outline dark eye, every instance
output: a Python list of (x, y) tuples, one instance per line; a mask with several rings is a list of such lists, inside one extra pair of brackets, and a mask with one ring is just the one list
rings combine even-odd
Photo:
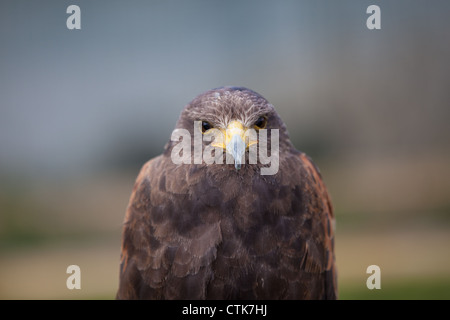
[(267, 123), (267, 118), (263, 116), (262, 116), (257, 119), (257, 120), (254, 124), (255, 128), (258, 129), (264, 129)]
[(212, 128), (212, 126), (209, 122), (205, 121), (202, 121), (202, 133), (203, 133)]

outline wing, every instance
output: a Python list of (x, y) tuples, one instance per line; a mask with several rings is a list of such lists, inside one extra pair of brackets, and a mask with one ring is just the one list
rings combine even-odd
[(310, 235), (302, 239), (305, 240), (298, 253), (302, 256), (301, 261), (301, 268), (308, 273), (317, 274), (321, 274), (324, 282), (323, 288), (317, 288), (320, 297), (326, 299), (337, 299), (337, 277), (335, 263), (334, 245), (335, 221), (332, 204), (319, 170), (308, 156), (302, 153), (298, 156), (300, 161), (302, 170), (302, 204), (306, 207), (304, 220), (309, 222), (303, 224), (304, 234)]
[[(187, 165), (179, 166), (173, 165), (169, 158), (163, 155), (152, 160), (144, 165), (136, 180), (126, 213), (123, 229), (119, 287), (116, 299), (162, 299), (181, 298), (200, 299), (205, 297), (205, 287), (212, 275), (210, 268), (203, 268), (208, 265), (216, 258), (216, 246), (221, 240), (221, 233), (218, 221), (204, 221), (200, 216), (191, 213), (197, 211), (199, 204), (190, 194), (190, 187), (200, 183), (202, 177), (197, 174), (192, 174), (189, 180), (187, 173), (191, 167)], [(203, 208), (202, 212), (209, 212)]]

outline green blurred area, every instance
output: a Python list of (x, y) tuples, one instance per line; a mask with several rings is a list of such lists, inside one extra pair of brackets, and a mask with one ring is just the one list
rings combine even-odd
[(343, 288), (340, 289), (340, 299), (347, 300), (430, 300), (450, 300), (450, 278), (435, 278), (431, 277), (415, 278), (395, 279), (383, 282), (381, 289), (374, 289), (370, 290), (364, 285), (351, 285), (343, 284)]

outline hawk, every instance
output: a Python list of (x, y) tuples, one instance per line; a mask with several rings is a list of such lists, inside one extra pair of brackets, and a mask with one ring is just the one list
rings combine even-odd
[[(221, 87), (200, 94), (182, 110), (174, 132), (185, 132), (202, 140), (194, 139), (184, 136), (182, 140), (189, 148), (180, 149), (181, 139), (172, 139), (166, 144), (163, 154), (145, 163), (136, 180), (125, 215), (122, 238), (119, 285), (116, 299), (337, 299), (337, 281), (334, 248), (334, 229), (335, 221), (331, 202), (319, 170), (305, 153), (296, 150), (290, 141), (286, 127), (271, 104), (258, 93), (243, 87)], [(251, 162), (251, 150), (262, 150), (263, 144), (270, 152), (272, 162), (278, 162), (277, 166), (261, 161)], [(213, 130), (223, 134), (222, 138), (202, 139)], [(196, 156), (205, 152), (218, 161), (212, 163)], [(276, 170), (263, 174), (272, 165)], [(245, 134), (251, 129), (256, 135)]]

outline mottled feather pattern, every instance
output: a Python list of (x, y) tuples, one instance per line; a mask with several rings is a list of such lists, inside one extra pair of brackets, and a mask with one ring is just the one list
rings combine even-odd
[(250, 119), (249, 112), (272, 114), (271, 126), (280, 128), (280, 171), (274, 175), (261, 176), (258, 165), (245, 165), (238, 171), (231, 165), (182, 164), (176, 166), (170, 159), (171, 144), (167, 144), (165, 153), (145, 164), (138, 176), (128, 206), (124, 223), (118, 299), (337, 299), (337, 286), (334, 251), (334, 219), (332, 206), (325, 186), (318, 170), (307, 156), (293, 148), (282, 122), (264, 98), (245, 88), (218, 88), (198, 97), (185, 108), (176, 127), (191, 123), (183, 115), (189, 114), (189, 119), (195, 118), (203, 109), (214, 110), (214, 116), (226, 118)]

